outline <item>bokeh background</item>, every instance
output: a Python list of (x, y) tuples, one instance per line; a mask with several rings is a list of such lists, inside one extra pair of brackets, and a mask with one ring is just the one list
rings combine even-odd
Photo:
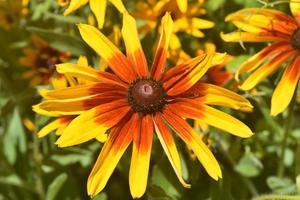
[[(45, 199), (74, 200), (89, 199), (86, 190), (87, 177), (103, 145), (96, 140), (74, 147), (60, 149), (54, 144), (57, 137), (54, 133), (42, 139), (36, 137), (36, 132), (48, 122), (50, 118), (35, 114), (32, 110), (32, 105), (41, 101), (38, 90), (52, 87), (45, 83), (48, 73), (31, 74), (28, 62), (24, 57), (41, 55), (40, 47), (44, 45), (51, 49), (50, 55), (60, 55), (61, 61), (76, 62), (79, 55), (85, 55), (92, 66), (99, 68), (100, 59), (80, 38), (76, 25), (78, 23), (86, 23), (95, 24), (95, 19), (90, 10), (89, 6), (85, 6), (69, 16), (62, 16), (65, 7), (61, 6), (65, 1), (47, 0), (31, 0), (28, 4), (18, 0), (0, 0), (0, 200), (22, 200)], [(282, 72), (272, 75), (261, 83), (257, 88), (246, 93), (239, 91), (234, 80), (228, 81), (225, 86), (247, 97), (254, 106), (253, 112), (226, 111), (246, 123), (256, 135), (248, 139), (241, 139), (211, 128), (205, 131), (204, 137), (222, 167), (223, 179), (217, 182), (210, 178), (182, 141), (176, 140), (182, 159), (184, 178), (193, 185), (190, 189), (184, 189), (178, 181), (160, 144), (155, 137), (153, 148), (147, 192), (142, 199), (157, 200), (200, 200), (204, 199), (223, 200), (263, 199), (265, 194), (279, 194), (296, 195), (300, 193), (300, 107), (297, 103), (292, 111), (287, 111), (275, 118), (269, 115), (270, 98), (275, 85)], [(215, 27), (202, 31), (206, 34), (204, 38), (196, 38), (184, 32), (178, 33), (183, 48), (190, 56), (194, 56), (198, 48), (204, 48), (206, 42), (214, 43), (218, 52), (226, 52), (234, 58), (224, 67), (230, 72), (234, 72), (242, 62), (262, 48), (266, 44), (236, 43), (224, 43), (220, 37), (220, 31), (227, 32), (235, 29), (233, 25), (225, 22), (225, 17), (230, 13), (246, 7), (267, 7), (281, 10), (290, 13), (287, 1), (264, 0), (206, 0), (202, 6), (207, 12), (200, 17), (215, 22)], [(132, 199), (129, 190), (128, 182), (131, 148), (129, 148), (121, 160), (103, 192), (93, 199), (98, 200), (121, 200)], [(122, 16), (113, 5), (108, 4), (103, 32), (107, 35), (116, 34), (122, 23)], [(140, 35), (146, 55), (151, 55), (159, 31), (155, 28), (148, 32)], [(124, 4), (130, 12), (134, 12), (139, 1), (144, 0), (124, 0)], [(285, 130), (289, 132), (286, 143), (283, 142)], [(138, 25), (143, 26), (143, 20), (138, 20)], [(124, 49), (123, 43), (119, 41), (119, 47)], [(293, 112), (291, 117), (287, 117), (287, 112)], [(147, 57), (150, 64), (152, 58)], [(285, 153), (281, 154), (283, 148)], [(41, 59), (41, 63), (46, 61)]]

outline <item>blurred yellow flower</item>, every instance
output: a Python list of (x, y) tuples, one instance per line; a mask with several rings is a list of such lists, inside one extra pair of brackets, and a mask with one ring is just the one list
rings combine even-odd
[[(88, 2), (90, 5), (90, 7), (95, 16), (97, 20), (98, 26), (101, 29), (103, 27), (105, 19), (105, 15), (107, 4), (107, 0), (57, 0), (58, 4), (61, 6), (68, 6), (68, 8), (64, 11), (63, 15), (68, 15), (72, 13), (81, 7), (87, 4)], [(122, 2), (122, 0), (108, 0), (122, 13), (126, 10)]]
[(19, 59), (20, 64), (25, 65), (28, 69), (23, 73), (22, 78), (30, 80), (30, 85), (33, 86), (41, 84), (49, 84), (50, 82), (56, 87), (64, 87), (67, 83), (64, 77), (56, 73), (55, 68), (55, 64), (66, 62), (70, 56), (70, 52), (62, 52), (52, 47), (45, 41), (41, 38), (35, 35), (31, 37), (31, 40), (33, 47), (28, 47), (23, 49), (24, 56)]
[(200, 30), (204, 29), (208, 29), (214, 27), (214, 23), (210, 21), (203, 19), (198, 17), (207, 13), (203, 7), (205, 0), (195, 0), (188, 3), (188, 0), (145, 0), (147, 1), (140, 0), (137, 4), (135, 9), (132, 14), (134, 16), (145, 21), (145, 24), (140, 28), (140, 32), (147, 32), (151, 30), (156, 27), (164, 13), (168, 11), (171, 15), (174, 22), (173, 34), (171, 35), (170, 50), (170, 58), (174, 60), (184, 59), (188, 58), (185, 52), (182, 51), (180, 39), (175, 34), (179, 32), (183, 32), (188, 34), (196, 38), (200, 38), (204, 37), (204, 33)]
[(0, 0), (0, 27), (1, 27), (6, 30), (8, 30), (14, 26), (19, 22), (21, 18), (27, 15), (28, 11), (28, 6), (29, 0), (16, 0), (12, 1), (6, 0)]

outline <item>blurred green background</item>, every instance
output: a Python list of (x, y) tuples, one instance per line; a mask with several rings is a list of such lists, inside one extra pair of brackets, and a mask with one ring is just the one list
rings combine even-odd
[[(82, 8), (72, 15), (64, 17), (61, 13), (65, 10), (52, 0), (31, 0), (26, 14), (21, 16), (12, 6), (16, 1), (2, 0), (0, 11), (8, 14), (11, 27), (0, 27), (0, 200), (19, 200), (46, 199), (73, 200), (88, 199), (86, 188), (87, 178), (94, 162), (99, 154), (102, 144), (94, 141), (74, 147), (59, 149), (54, 143), (57, 137), (53, 133), (42, 139), (38, 139), (35, 133), (48, 122), (49, 118), (37, 115), (31, 111), (31, 106), (41, 100), (37, 90), (48, 86), (30, 86), (30, 81), (20, 77), (28, 69), (20, 64), (19, 59), (24, 55), (23, 49), (32, 46), (31, 38), (32, 34), (38, 35), (59, 51), (67, 51), (71, 53), (70, 61), (75, 61), (79, 55), (86, 55), (93, 66), (98, 66), (98, 59), (95, 53), (84, 44), (80, 37), (75, 24), (82, 22), (86, 23), (91, 12), (88, 6)], [(246, 139), (235, 137), (212, 128), (207, 135), (211, 143), (211, 149), (222, 167), (223, 179), (217, 182), (208, 176), (199, 162), (193, 159), (184, 143), (178, 140), (178, 146), (183, 162), (184, 178), (193, 185), (191, 189), (184, 189), (180, 184), (162, 148), (155, 137), (153, 148), (147, 192), (142, 199), (157, 200), (200, 200), (204, 199), (223, 200), (263, 199), (263, 194), (280, 194), (295, 195), (300, 194), (300, 109), (299, 104), (295, 105), (294, 110), (289, 110), (274, 118), (269, 115), (270, 99), (275, 84), (281, 73), (276, 73), (265, 80), (257, 87), (257, 91), (243, 93), (234, 87), (233, 89), (249, 98), (255, 109), (252, 113), (244, 113), (237, 111), (225, 110), (244, 122), (256, 133), (252, 138)], [(226, 65), (226, 69), (233, 72), (238, 68), (240, 63), (262, 48), (266, 44), (254, 44), (246, 43), (244, 50), (239, 43), (224, 43), (219, 36), (220, 31), (228, 32), (234, 30), (234, 26), (224, 22), (225, 17), (230, 13), (246, 7), (266, 7), (270, 8), (275, 1), (235, 0), (206, 0), (205, 7), (207, 14), (201, 17), (215, 22), (215, 27), (205, 31), (206, 37), (202, 39), (196, 39), (184, 33), (179, 34), (184, 50), (192, 55), (195, 50), (195, 46), (202, 45), (206, 41), (211, 41), (216, 44), (218, 52), (227, 52), (234, 57), (233, 61)], [(98, 200), (123, 200), (132, 199), (129, 191), (128, 178), (131, 148), (129, 148), (121, 160), (103, 192), (93, 199)], [(103, 32), (109, 35), (112, 31), (112, 25), (120, 25), (122, 21), (120, 14), (112, 5), (108, 5), (106, 16), (106, 21)], [(142, 39), (146, 55), (150, 55), (157, 31), (153, 30), (145, 35)], [(284, 170), (279, 169), (285, 129), (290, 131), (286, 141), (283, 163)], [(274, 8), (289, 13), (288, 3), (274, 4)], [(137, 0), (123, 1), (129, 11), (133, 10)], [(286, 117), (288, 112), (292, 112), (293, 121)], [(235, 84), (233, 80), (225, 86), (230, 87)], [(5, 18), (0, 14), (0, 20)]]

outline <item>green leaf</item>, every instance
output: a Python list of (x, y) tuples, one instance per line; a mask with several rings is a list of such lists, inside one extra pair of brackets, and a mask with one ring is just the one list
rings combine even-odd
[(25, 153), (27, 149), (26, 148), (26, 139), (24, 130), (22, 122), (18, 108), (16, 107), (14, 110), (8, 125), (7, 130), (5, 133), (3, 141), (4, 145), (4, 154), (10, 164), (14, 164), (16, 160), (17, 156), (17, 151), (18, 149), (21, 153)]
[(148, 200), (175, 200), (172, 197), (168, 196), (162, 187), (155, 185), (151, 185), (148, 187), (147, 194)]
[(209, 11), (213, 12), (217, 10), (223, 6), (225, 2), (225, 0), (216, 0), (212, 1), (207, 1), (205, 5), (206, 9)]
[(249, 177), (253, 177), (258, 176), (263, 168), (263, 166), (259, 159), (254, 156), (251, 152), (248, 152), (244, 154), (244, 155), (239, 161), (237, 165), (235, 166), (235, 170), (244, 176)]
[(236, 72), (239, 68), (241, 64), (242, 63), (247, 60), (250, 56), (251, 55), (241, 55), (234, 57), (234, 59), (227, 64), (226, 65), (226, 69), (231, 72)]
[(61, 165), (65, 166), (70, 165), (75, 163), (79, 163), (84, 167), (86, 167), (90, 165), (92, 161), (92, 157), (89, 153), (89, 155), (83, 154), (79, 154), (80, 153), (76, 154), (72, 154), (58, 155), (54, 155), (50, 158), (55, 161)]
[(57, 32), (51, 31), (53, 30), (49, 30), (33, 27), (28, 27), (27, 30), (33, 33), (37, 34), (49, 42), (51, 46), (60, 50), (61, 51), (68, 51), (77, 56), (82, 55), (87, 55), (87, 54), (89, 50), (88, 48), (83, 41), (77, 38), (63, 33)]
[(59, 191), (67, 179), (67, 174), (65, 173), (63, 173), (61, 174), (53, 180), (53, 182), (49, 185), (46, 195), (46, 200), (53, 200), (57, 199), (56, 197)]
[(280, 178), (273, 176), (267, 178), (267, 184), (272, 191), (285, 194), (292, 193), (296, 191), (296, 187), (292, 180), (288, 178)]

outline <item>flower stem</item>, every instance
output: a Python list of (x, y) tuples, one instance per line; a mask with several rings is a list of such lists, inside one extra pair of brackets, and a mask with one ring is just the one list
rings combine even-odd
[(298, 196), (285, 195), (279, 194), (272, 194), (268, 195), (264, 195), (253, 198), (252, 200), (276, 200), (274, 199), (279, 200), (299, 200), (300, 198), (300, 196), (296, 195)]

